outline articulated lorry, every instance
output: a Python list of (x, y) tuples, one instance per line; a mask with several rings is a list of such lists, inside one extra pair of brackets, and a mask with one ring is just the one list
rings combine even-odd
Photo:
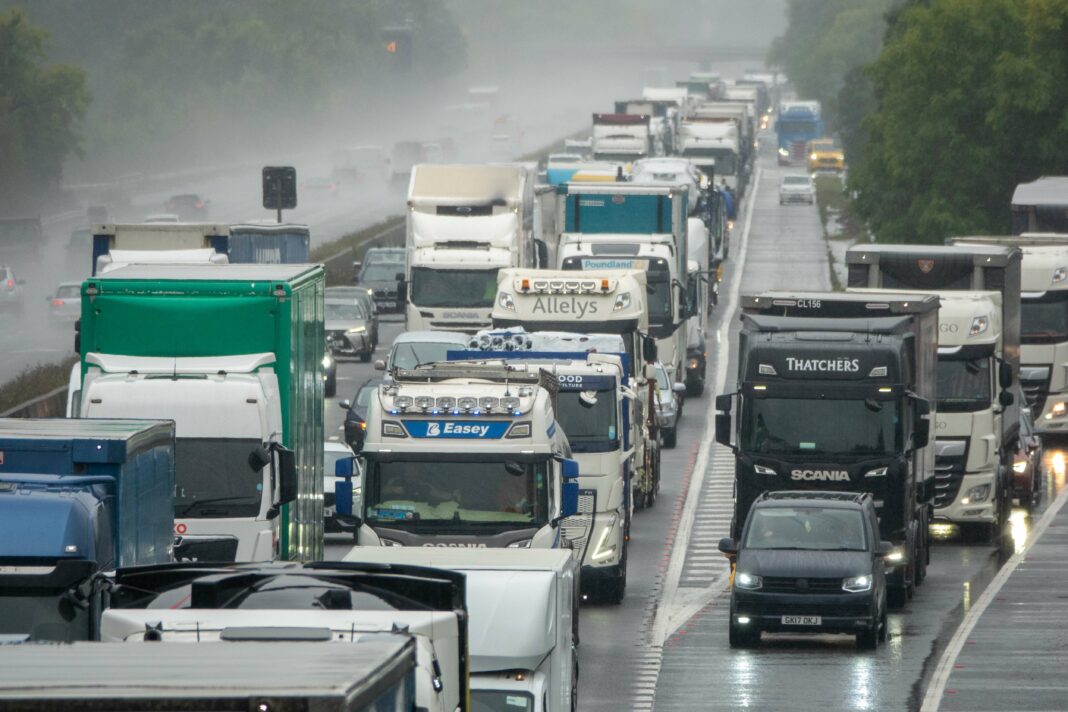
[(650, 115), (614, 114), (594, 113), (593, 118), (592, 139), (593, 161), (612, 161), (628, 163), (653, 155), (653, 138)]
[(431, 548), (381, 548), (359, 547), (347, 554), (344, 561), (366, 564), (400, 564), (430, 567), (462, 574), (466, 580), (466, 597), (469, 619), (471, 703), (474, 710), (512, 710), (528, 712), (570, 712), (578, 707), (578, 607), (579, 573), (574, 559), (562, 550), (519, 551), (500, 549), (489, 551)]
[(534, 196), (535, 174), (529, 167), (521, 164), (482, 165), (444, 165), (422, 164), (414, 167), (408, 192), (407, 229), (407, 264), (402, 292), (406, 292), (405, 321), (406, 330), (444, 330), (472, 332), (490, 325), (490, 313), (496, 291), (497, 270), (508, 267), (532, 267), (538, 264), (536, 237), (534, 230), (536, 203)]
[(559, 269), (585, 272), (610, 269), (646, 271), (649, 335), (656, 339), (659, 359), (666, 367), (673, 381), (681, 380), (686, 350), (686, 323), (692, 310), (687, 302), (688, 246), (688, 191), (685, 185), (655, 184), (605, 184), (597, 185), (570, 183), (557, 189), (556, 225), (561, 226), (558, 250)]
[(362, 454), (365, 459), (360, 512), (351, 513), (341, 504), (352, 500), (339, 493), (338, 516), (352, 516), (357, 544), (372, 546), (423, 546), (553, 548), (566, 546), (559, 523), (577, 511), (579, 469), (556, 417), (557, 379), (545, 371), (532, 374), (514, 367), (440, 362), (407, 370), (395, 369), (390, 380), (374, 393), (368, 406), (366, 434)]
[(716, 396), (716, 441), (732, 449), (736, 457), (735, 508), (730, 535), (738, 539), (752, 503), (765, 491), (802, 489), (871, 492), (879, 515), (881, 537), (895, 545), (887, 560), (890, 603), (902, 606), (927, 573), (930, 503), (934, 495), (934, 442), (929, 437), (929, 412), (935, 389), (938, 318), (938, 299), (934, 295), (813, 293), (774, 292), (742, 298), (742, 324), (738, 348), (739, 373), (735, 393)]
[[(468, 709), (469, 630), (464, 577), (456, 572), (392, 561), (385, 563), (241, 564), (237, 565), (179, 564), (117, 571), (111, 597), (111, 607), (103, 613), (100, 625), (102, 641), (128, 644), (152, 643), (153, 653), (164, 644), (200, 644), (206, 655), (244, 638), (272, 645), (295, 640), (348, 647), (384, 637), (413, 639), (415, 651), (415, 708), (432, 712), (453, 712)], [(273, 648), (264, 647), (263, 658), (281, 660)]]
[(308, 642), (296, 635), (286, 642), (257, 642), (251, 634), (234, 631), (240, 641), (210, 646), (175, 645), (153, 647), (151, 656), (138, 646), (109, 643), (77, 643), (70, 645), (0, 645), (0, 665), (6, 673), (0, 677), (0, 712), (24, 712), (28, 710), (138, 712), (159, 709), (175, 711), (216, 712), (220, 710), (315, 710), (325, 712), (379, 712), (383, 710), (414, 710), (415, 642), (411, 637), (397, 635), (367, 636), (347, 646), (323, 646)]
[(753, 161), (756, 132), (756, 122), (750, 105), (738, 102), (708, 102), (697, 106), (685, 122), (685, 129), (680, 126), (680, 134), (686, 133), (691, 137), (682, 143), (680, 153), (701, 165), (705, 154), (711, 152), (710, 158), (714, 160), (717, 177), (739, 196), (744, 194), (748, 186)]
[(621, 603), (626, 585), (627, 550), (632, 510), (630, 491), (634, 455), (629, 419), (634, 392), (630, 389), (629, 360), (619, 336), (539, 332), (530, 333), (520, 330), (484, 331), (472, 338), (466, 350), (448, 352), (448, 360), (514, 365), (535, 376), (541, 369), (553, 373), (559, 384), (555, 414), (579, 467), (577, 513), (561, 522), (564, 537), (570, 542), (576, 559), (582, 565), (583, 594), (593, 600)]
[(706, 333), (710, 308), (718, 300), (718, 277), (721, 261), (715, 258), (714, 268), (710, 270), (709, 233), (704, 224), (698, 218), (689, 218), (687, 277), (687, 302), (692, 309), (685, 326), (686, 343), (685, 364), (685, 377), (681, 379), (687, 387), (687, 396), (694, 397), (701, 396), (704, 390), (707, 368), (707, 356)]
[(177, 425), (174, 527), (176, 558), (206, 561), (252, 561), (321, 558), (323, 542), (323, 307), (324, 273), (321, 265), (134, 265), (85, 281), (82, 286), (82, 317), (76, 347), (81, 356), (80, 416), (84, 418), (146, 418), (174, 420)]
[(174, 423), (122, 420), (12, 419), (0, 419), (0, 598), (0, 635), (23, 635), (34, 641), (95, 640), (102, 598), (96, 575), (116, 567), (166, 563), (172, 560), (174, 496)]
[(660, 466), (659, 435), (654, 405), (656, 342), (649, 334), (646, 280), (647, 272), (643, 270), (590, 269), (582, 271), (502, 270), (499, 277), (497, 301), (493, 313), (494, 327), (500, 329), (521, 327), (528, 331), (556, 331), (577, 334), (612, 334), (620, 337), (623, 346), (615, 351), (629, 355), (624, 364), (631, 387), (635, 394), (627, 420), (630, 426), (629, 440), (635, 450), (630, 470), (633, 507), (639, 509), (653, 505), (659, 488)]
[(1068, 233), (1068, 176), (1043, 176), (1031, 182), (1018, 184), (1011, 199), (1011, 212), (1012, 234), (1017, 235), (1025, 233)]
[(938, 360), (934, 518), (957, 524), (970, 539), (994, 539), (1005, 546), (1011, 541), (1009, 521), (1013, 493), (1012, 468), (1019, 432), (1019, 405), (1010, 391), (1019, 369), (1021, 251), (1017, 248), (997, 245), (945, 246), (872, 245), (851, 247), (846, 256), (849, 289), (881, 289), (931, 293), (943, 299), (943, 311), (940, 315)]
[[(102, 264), (125, 261), (110, 257), (113, 251), (128, 252), (126, 262), (130, 262), (129, 255), (136, 255), (148, 259), (152, 257), (143, 253), (158, 251), (174, 252), (175, 256), (201, 250), (213, 250), (224, 257), (229, 253), (230, 227), (225, 225), (193, 223), (133, 223), (129, 224), (104, 224), (93, 228), (91, 275), (95, 277)], [(180, 261), (193, 261), (183, 257)]]
[(310, 231), (307, 225), (290, 223), (277, 223), (265, 221), (251, 223), (246, 223), (231, 225), (228, 250), (229, 262), (237, 264), (305, 264), (309, 262)]
[(807, 165), (809, 142), (824, 136), (824, 126), (821, 115), (821, 104), (817, 101), (785, 101), (780, 104), (774, 127), (777, 134), (778, 146), (778, 165)]
[(1020, 351), (1019, 381), (1038, 432), (1048, 436), (1068, 434), (1068, 234), (1026, 234), (1018, 236), (988, 236), (952, 238), (950, 243), (961, 245), (1001, 245), (1017, 247), (1022, 250), (1021, 272)]

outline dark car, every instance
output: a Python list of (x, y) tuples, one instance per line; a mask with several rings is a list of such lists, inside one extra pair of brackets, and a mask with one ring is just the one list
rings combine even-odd
[(379, 322), (377, 308), (374, 302), (371, 290), (365, 287), (351, 286), (335, 286), (326, 288), (324, 297), (328, 300), (343, 300), (350, 299), (362, 306), (368, 317), (367, 324), (373, 348), (377, 348), (379, 341), (378, 332)]
[(400, 287), (405, 271), (405, 260), (403, 248), (372, 248), (366, 253), (362, 262), (354, 262), (355, 278), (356, 284), (372, 290), (373, 299), (380, 313), (404, 312), (405, 300), (400, 293)]
[(166, 212), (177, 214), (182, 221), (195, 221), (207, 219), (209, 201), (204, 200), (198, 194), (181, 194), (172, 196), (167, 200), (164, 206)]
[(1017, 452), (1015, 453), (1013, 468), (1014, 492), (1021, 506), (1030, 513), (1038, 502), (1042, 489), (1043, 465), (1044, 459), (1042, 438), (1036, 433), (1030, 411), (1026, 408), (1020, 408), (1020, 432)]
[(892, 549), (891, 543), (880, 540), (877, 515), (870, 493), (788, 491), (765, 493), (753, 503), (739, 541), (728, 538), (720, 541), (719, 550), (736, 560), (730, 604), (729, 641), (732, 648), (758, 644), (762, 631), (805, 632), (828, 632), (854, 634), (859, 648), (873, 649), (886, 638), (887, 603), (884, 559)]
[(344, 434), (345, 442), (356, 452), (361, 452), (366, 434), (366, 422), (370, 401), (385, 379), (376, 376), (367, 380), (361, 385), (352, 401), (342, 400), (339, 405), (346, 413), (344, 424)]

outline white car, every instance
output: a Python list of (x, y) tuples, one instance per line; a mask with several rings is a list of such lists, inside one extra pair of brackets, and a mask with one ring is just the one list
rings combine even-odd
[(810, 176), (806, 174), (788, 174), (781, 179), (779, 190), (779, 202), (781, 206), (789, 203), (800, 202), (814, 205), (816, 195), (815, 186)]
[(324, 449), (324, 531), (328, 533), (351, 532), (351, 527), (346, 528), (336, 517), (335, 484), (341, 479), (336, 476), (336, 463), (340, 460), (348, 458), (353, 461), (353, 511), (358, 511), (361, 492), (361, 485), (362, 479), (360, 462), (350, 447), (343, 442), (325, 441)]

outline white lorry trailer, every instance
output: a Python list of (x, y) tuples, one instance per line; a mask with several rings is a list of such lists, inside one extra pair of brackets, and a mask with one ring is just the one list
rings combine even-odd
[(571, 542), (576, 560), (582, 563), (583, 595), (591, 600), (622, 603), (626, 584), (627, 550), (632, 509), (630, 493), (633, 455), (629, 424), (630, 400), (635, 398), (624, 362), (627, 358), (620, 336), (541, 332), (528, 333), (521, 330), (482, 331), (472, 338), (467, 350), (449, 352), (449, 360), (518, 365), (532, 375), (543, 369), (553, 374), (560, 384), (555, 416), (567, 437), (580, 470), (578, 512), (561, 523), (565, 538)]
[(529, 166), (520, 164), (481, 165), (421, 164), (413, 168), (408, 192), (406, 236), (407, 262), (402, 292), (406, 298), (405, 315), (406, 330), (446, 330), (470, 332), (489, 326), (498, 270), (507, 267), (528, 267), (537, 265), (537, 248), (535, 244), (535, 173)]
[(645, 115), (594, 113), (592, 119), (592, 155), (594, 161), (614, 161), (628, 164), (640, 159), (653, 155), (653, 137), (650, 117)]
[(649, 335), (645, 270), (597, 270), (583, 271), (501, 270), (493, 316), (494, 328), (522, 327), (528, 331), (558, 331), (581, 334), (612, 334), (621, 337), (627, 376), (636, 395), (627, 418), (634, 450), (631, 472), (633, 508), (638, 509), (654, 504), (659, 485), (660, 461), (657, 424), (650, 404), (654, 403), (652, 392), (655, 382), (656, 342)]
[[(576, 512), (579, 471), (566, 437), (556, 419), (557, 379), (545, 372), (533, 374), (511, 367), (437, 363), (393, 372), (391, 380), (372, 395), (368, 408), (361, 510), (355, 514), (356, 541), (361, 545), (548, 548), (566, 546), (559, 523)], [(338, 515), (349, 515), (338, 504)]]
[(576, 562), (566, 551), (552, 550), (517, 551), (506, 549), (475, 551), (462, 549), (354, 547), (343, 561), (373, 564), (401, 564), (445, 569), (465, 575), (469, 638), (471, 703), (474, 709), (538, 712), (570, 712), (578, 707), (578, 594), (580, 578)]

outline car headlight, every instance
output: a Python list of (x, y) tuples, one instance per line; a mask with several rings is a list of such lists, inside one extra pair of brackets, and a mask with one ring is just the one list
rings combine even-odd
[(965, 505), (972, 504), (978, 504), (986, 501), (989, 496), (992, 486), (988, 483), (970, 488), (960, 502)]
[(356, 327), (348, 330), (347, 333), (350, 334), (361, 334), (366, 332), (366, 327), (360, 326), (361, 327)]
[(1026, 471), (1028, 465), (1028, 461), (1024, 460), (1014, 462), (1013, 466), (1013, 470), (1017, 473), (1022, 473)]
[(322, 365), (324, 369), (328, 369), (332, 367), (334, 362), (332, 358), (329, 354), (325, 354), (322, 360)]
[(818, 159), (818, 157), (816, 153), (812, 153), (811, 155), (810, 153), (810, 159), (814, 161)]
[(872, 585), (872, 575), (862, 575), (844, 579), (842, 587), (844, 591), (857, 593), (870, 590)]
[(498, 295), (498, 305), (502, 308), (514, 312), (515, 308), (514, 299), (510, 293), (501, 291)]
[(759, 590), (762, 586), (762, 577), (742, 572), (738, 572), (735, 577), (735, 585), (739, 588), (747, 590)]
[(891, 564), (899, 564), (905, 561), (905, 552), (903, 547), (897, 546), (892, 549), (889, 554), (886, 555), (885, 560)]

